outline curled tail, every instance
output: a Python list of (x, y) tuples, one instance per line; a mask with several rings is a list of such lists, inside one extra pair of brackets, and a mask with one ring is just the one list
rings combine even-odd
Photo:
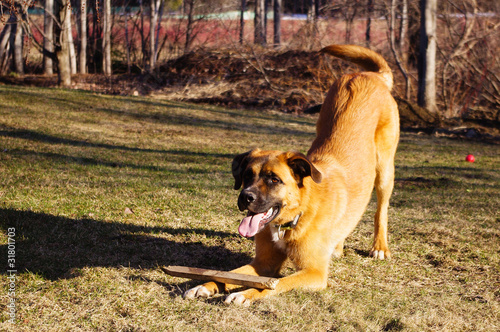
[(356, 64), (368, 71), (379, 73), (381, 78), (390, 91), (393, 86), (393, 78), (392, 71), (383, 57), (377, 53), (366, 48), (354, 45), (331, 45), (322, 49), (320, 52), (329, 54)]

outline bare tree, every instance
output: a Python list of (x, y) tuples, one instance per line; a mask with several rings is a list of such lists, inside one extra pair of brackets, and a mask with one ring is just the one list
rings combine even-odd
[[(31, 4), (31, 2), (23, 2), (9, 1), (7, 3), (9, 10), (9, 19), (7, 23), (3, 28), (0, 34), (0, 72), (3, 73), (10, 69), (19, 74), (24, 74), (23, 43), (24, 35), (25, 33), (24, 24), (27, 19), (27, 9)], [(3, 8), (4, 4), (0, 1), (0, 14), (3, 14)]]
[(420, 0), (421, 19), (420, 32), (420, 48), (418, 66), (418, 105), (425, 108), (432, 114), (438, 116), (438, 112), (436, 100), (436, 52), (437, 48), (436, 31), (437, 9), (437, 0)]
[(373, 1), (375, 0), (367, 0), (367, 22), (366, 26), (365, 39), (366, 47), (370, 47), (371, 41), (371, 24), (374, 8)]
[(59, 85), (65, 87), (69, 87), (71, 84), (71, 71), (69, 51), (69, 39), (68, 35), (70, 32), (68, 28), (70, 25), (66, 24), (66, 20), (70, 20), (71, 7), (70, 6), (70, 0), (61, 0), (61, 5), (59, 9), (59, 20), (61, 28), (59, 34), (59, 46), (57, 51), (58, 73), (58, 77)]
[(406, 67), (408, 56), (408, 48), (407, 37), (409, 21), (408, 20), (408, 0), (401, 0), (401, 19), (400, 28), (399, 45), (399, 49), (401, 53), (402, 62)]
[(53, 63), (52, 56), (49, 56), (48, 52), (54, 52), (54, 19), (53, 15), (54, 11), (54, 0), (46, 0), (44, 6), (44, 47), (45, 51), (43, 55), (43, 63), (44, 73), (48, 75), (53, 75)]
[(266, 44), (267, 42), (267, 34), (268, 28), (267, 24), (268, 22), (268, 18), (269, 2), (272, 0), (264, 0), (264, 13), (263, 17), (264, 25), (264, 33), (266, 40)]
[(154, 71), (156, 64), (156, 58), (157, 52), (155, 38), (156, 36), (155, 29), (157, 29), (158, 17), (159, 10), (160, 4), (160, 0), (150, 0), (150, 58), (149, 65), (150, 71)]
[[(44, 21), (44, 27), (40, 28), (35, 21), (30, 18), (27, 9), (33, 5), (34, 1), (24, 1), (12, 2), (13, 5), (19, 6), (19, 8), (11, 11), (12, 15), (10, 19), (9, 31), (10, 37), (8, 44), (5, 43), (4, 33), (0, 34), (0, 65), (5, 65), (5, 57), (2, 56), (2, 50), (9, 49), (11, 53), (14, 52), (13, 62), (15, 69), (19, 72), (24, 69), (23, 47), (24, 41), (23, 33), (30, 39), (30, 46), (35, 46), (44, 56), (44, 65), (46, 69), (45, 73), (49, 74), (54, 72), (53, 64), (57, 63), (58, 84), (65, 87), (71, 85), (71, 74), (76, 72), (76, 55), (72, 38), (71, 5), (70, 0), (63, 0), (50, 4), (50, 0), (47, 0), (43, 7), (39, 6), (45, 10)], [(42, 43), (33, 37), (32, 26), (42, 35), (44, 39)], [(0, 66), (1, 69), (6, 67)]]
[(266, 40), (265, 21), (264, 17), (265, 13), (265, 0), (255, 0), (255, 8), (254, 31), (254, 44), (264, 45), (266, 44)]
[(276, 45), (280, 45), (281, 43), (281, 26), (282, 6), (282, 0), (274, 0), (274, 44)]
[(125, 13), (125, 33), (126, 49), (127, 69), (127, 73), (130, 74), (131, 72), (131, 46), (129, 34), (129, 24), (128, 20), (130, 13), (130, 9), (126, 6)]
[(22, 24), (20, 24), (20, 20), (18, 19), (12, 28), (11, 35), (11, 41), (12, 49), (14, 64), (14, 69), (16, 73), (20, 74), (24, 74), (23, 48), (24, 31), (23, 30)]
[(246, 0), (241, 0), (240, 17), (240, 26), (239, 43), (242, 44), (243, 44), (244, 35), (244, 31), (245, 21), (244, 16), (246, 9)]
[(87, 49), (88, 53), (87, 62), (87, 69), (91, 70), (95, 73), (102, 71), (103, 60), (102, 57), (102, 39), (101, 10), (99, 1), (91, 1), (87, 2), (87, 6), (92, 12), (92, 22), (88, 22), (90, 27), (92, 23), (91, 33), (88, 34), (88, 38)]
[(149, 62), (149, 68), (151, 72), (154, 71), (156, 60), (155, 55), (155, 35), (156, 37), (155, 30), (158, 19), (158, 14), (157, 1), (155, 0), (150, 0), (150, 48), (149, 53), (150, 57)]
[(360, 0), (346, 0), (341, 8), (341, 13), (344, 18), (345, 22), (345, 42), (350, 44), (351, 40), (351, 36), (353, 24), (355, 17), (357, 16), (360, 4), (359, 5)]
[(157, 0), (158, 6), (157, 4), (158, 16), (156, 27), (155, 48), (155, 65), (158, 60), (160, 52), (160, 33), (162, 21), (165, 2), (164, 0)]
[(10, 43), (10, 39), (12, 28), (17, 20), (17, 18), (12, 12), (9, 18), (4, 27), (0, 33), (0, 74), (4, 74), (7, 70), (9, 66), (10, 52), (11, 47)]
[(111, 0), (104, 0), (103, 7), (103, 70), (104, 74), (108, 76), (112, 74), (111, 51)]
[[(452, 116), (455, 115), (452, 109), (454, 105), (450, 97), (456, 93), (450, 90), (451, 77), (456, 78), (458, 73), (462, 72), (463, 61), (457, 62), (456, 60), (466, 54), (481, 40), (481, 36), (477, 34), (472, 35), (473, 29), (475, 24), (477, 11), (477, 4), (475, 0), (469, 0), (469, 5), (464, 1), (461, 6), (457, 6), (453, 2), (449, 2), (452, 7), (463, 15), (463, 30), (449, 33), (450, 36), (454, 35), (459, 37), (455, 40), (451, 40), (447, 43), (451, 48), (447, 54), (444, 54), (442, 73), (441, 71), (441, 96), (444, 103), (444, 108), (450, 112)], [(450, 22), (449, 15), (445, 15), (443, 20), (448, 31), (452, 30), (453, 23)], [(450, 73), (450, 68), (453, 69), (453, 74)], [(469, 67), (474, 68), (474, 66)]]
[(80, 0), (80, 38), (79, 61), (79, 71), (83, 74), (87, 73), (87, 0)]
[[(334, 1), (326, 2), (329, 4), (323, 5), (322, 10), (326, 13), (330, 13), (330, 15), (340, 15), (343, 19), (345, 23), (345, 42), (348, 43), (351, 41), (351, 35), (353, 23), (361, 8), (361, 0), (346, 0), (340, 1)], [(311, 0), (307, 1), (311, 4)]]
[(141, 37), (141, 41), (142, 59), (142, 64), (143, 68), (146, 67), (147, 59), (147, 52), (146, 37), (144, 33), (144, 15), (145, 17), (144, 10), (144, 5), (142, 0), (139, 0), (140, 10), (140, 25), (137, 26), (139, 33)]
[[(306, 42), (301, 45), (305, 48), (312, 50), (322, 46), (317, 37), (319, 31), (317, 23), (318, 23), (319, 7), (320, 2), (317, 0), (304, 0), (302, 4), (304, 7), (300, 8), (307, 13), (307, 18), (305, 23), (299, 31), (302, 40)], [(331, 5), (326, 6), (327, 10), (332, 11), (332, 12), (336, 10), (336, 6), (329, 4)], [(293, 4), (294, 6), (294, 10), (299, 10), (299, 5), (296, 0)]]
[(307, 8), (307, 21), (310, 22), (314, 22), (316, 19), (316, 2), (313, 0), (306, 0)]
[(396, 10), (397, 4), (397, 0), (391, 0), (389, 11), (389, 40), (390, 48), (399, 69), (403, 75), (405, 79), (406, 88), (405, 91), (405, 96), (406, 100), (410, 100), (411, 96), (411, 83), (409, 74), (406, 66), (407, 64), (406, 60), (408, 51), (405, 46), (407, 44), (404, 39), (406, 38), (407, 22), (407, 0), (400, 0), (403, 2), (402, 7), (403, 9), (401, 15), (400, 32), (399, 39), (400, 37), (399, 43), (396, 43), (395, 29), (396, 31), (395, 23), (397, 19)]
[(76, 53), (74, 44), (74, 40), (72, 30), (72, 25), (71, 14), (72, 10), (70, 5), (68, 12), (69, 12), (69, 20), (68, 18), (65, 22), (66, 26), (67, 24), (66, 28), (68, 31), (68, 42), (69, 52), (70, 62), (71, 74), (76, 74), (77, 72), (77, 68)]
[(188, 15), (188, 19), (186, 31), (186, 38), (184, 50), (186, 52), (188, 52), (190, 48), (193, 37), (192, 38), (193, 33), (194, 17), (193, 19), (194, 11), (194, 5), (195, 0), (188, 0), (184, 3), (187, 5)]

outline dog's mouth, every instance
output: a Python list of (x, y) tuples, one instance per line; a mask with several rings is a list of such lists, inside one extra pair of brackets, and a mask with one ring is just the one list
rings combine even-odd
[(238, 230), (240, 235), (248, 238), (254, 236), (261, 230), (270, 222), (276, 218), (280, 211), (280, 206), (271, 207), (271, 208), (264, 212), (259, 213), (255, 213), (249, 210), (247, 216), (241, 222)]

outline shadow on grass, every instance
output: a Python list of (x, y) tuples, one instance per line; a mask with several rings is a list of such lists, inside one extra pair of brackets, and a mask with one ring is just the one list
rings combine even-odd
[(95, 143), (87, 141), (60, 137), (49, 135), (31, 130), (22, 129), (18, 129), (0, 124), (0, 128), (5, 129), (0, 131), (0, 137), (7, 137), (24, 139), (32, 141), (53, 144), (60, 144), (78, 147), (104, 148), (112, 150), (120, 150), (134, 152), (163, 153), (177, 155), (207, 156), (218, 157), (224, 157), (231, 158), (235, 156), (232, 154), (218, 154), (197, 152), (186, 150), (174, 149), (167, 150), (149, 149), (130, 147), (119, 145), (100, 143)]
[[(128, 168), (138, 170), (143, 170), (161, 172), (165, 173), (170, 172), (181, 174), (188, 174), (194, 172), (197, 174), (213, 174), (214, 170), (208, 170), (199, 168), (193, 169), (192, 167), (183, 169), (176, 169), (152, 165), (141, 165), (116, 161), (116, 162), (85, 157), (68, 155), (49, 152), (42, 152), (20, 149), (15, 149), (7, 151), (7, 153), (13, 156), (32, 156), (63, 163), (72, 163), (81, 165), (102, 166), (114, 168)], [(229, 158), (230, 155), (212, 154), (206, 153), (208, 154), (199, 154), (204, 156), (223, 157)], [(186, 162), (187, 160), (183, 158), (182, 162)], [(190, 156), (189, 151), (185, 155)], [(0, 156), (2, 153), (0, 150)], [(191, 162), (197, 162), (195, 160)]]
[[(81, 110), (81, 112), (90, 112), (107, 114), (112, 116), (127, 117), (137, 120), (173, 125), (187, 125), (195, 127), (204, 127), (240, 131), (243, 127), (246, 132), (258, 134), (305, 136), (313, 136), (314, 133), (280, 126), (261, 124), (248, 125), (248, 119), (270, 120), (273, 118), (264, 113), (259, 115), (254, 113), (248, 114), (239, 111), (219, 109), (179, 102), (164, 102), (150, 99), (119, 97), (114, 99), (115, 107), (101, 107), (109, 103), (108, 99), (86, 92), (78, 92), (87, 98), (83, 100), (74, 99), (74, 92), (66, 95), (61, 91), (55, 95), (53, 89), (48, 93), (42, 89), (38, 92), (17, 90), (16, 94), (25, 96), (32, 103), (52, 103), (57, 104), (58, 108), (73, 110)], [(232, 121), (220, 120), (216, 116), (209, 118), (203, 117), (201, 118), (191, 111), (201, 110), (214, 114), (223, 114), (232, 118)], [(313, 128), (316, 124), (287, 117), (281, 118), (281, 122), (298, 125), (306, 125)], [(137, 108), (121, 107), (120, 103), (130, 105), (160, 107), (160, 110), (137, 111)], [(168, 109), (180, 109), (184, 111), (176, 114)]]
[[(231, 237), (237, 239), (237, 234), (199, 229), (175, 229), (167, 227), (151, 227), (100, 221), (89, 219), (74, 219), (33, 212), (10, 209), (0, 209), (0, 227), (6, 234), (9, 228), (15, 228), (16, 268), (20, 274), (27, 271), (40, 275), (47, 279), (54, 280), (73, 277), (76, 269), (87, 267), (118, 267), (123, 266), (135, 268), (152, 269), (162, 265), (183, 265), (224, 270), (232, 269), (247, 263), (251, 260), (250, 256), (230, 250), (225, 245)], [(208, 246), (198, 241), (196, 235), (202, 235), (216, 244)], [(156, 234), (163, 234), (177, 235), (180, 240), (168, 240)], [(2, 252), (7, 253), (7, 245), (1, 245)], [(5, 273), (9, 268), (4, 268), (0, 273)]]

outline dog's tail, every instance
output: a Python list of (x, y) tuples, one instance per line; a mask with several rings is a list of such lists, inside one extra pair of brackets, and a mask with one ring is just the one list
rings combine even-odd
[(331, 45), (322, 49), (320, 52), (329, 54), (356, 64), (368, 71), (379, 73), (381, 78), (390, 90), (393, 88), (393, 78), (392, 71), (383, 57), (377, 53), (366, 48), (354, 45)]

